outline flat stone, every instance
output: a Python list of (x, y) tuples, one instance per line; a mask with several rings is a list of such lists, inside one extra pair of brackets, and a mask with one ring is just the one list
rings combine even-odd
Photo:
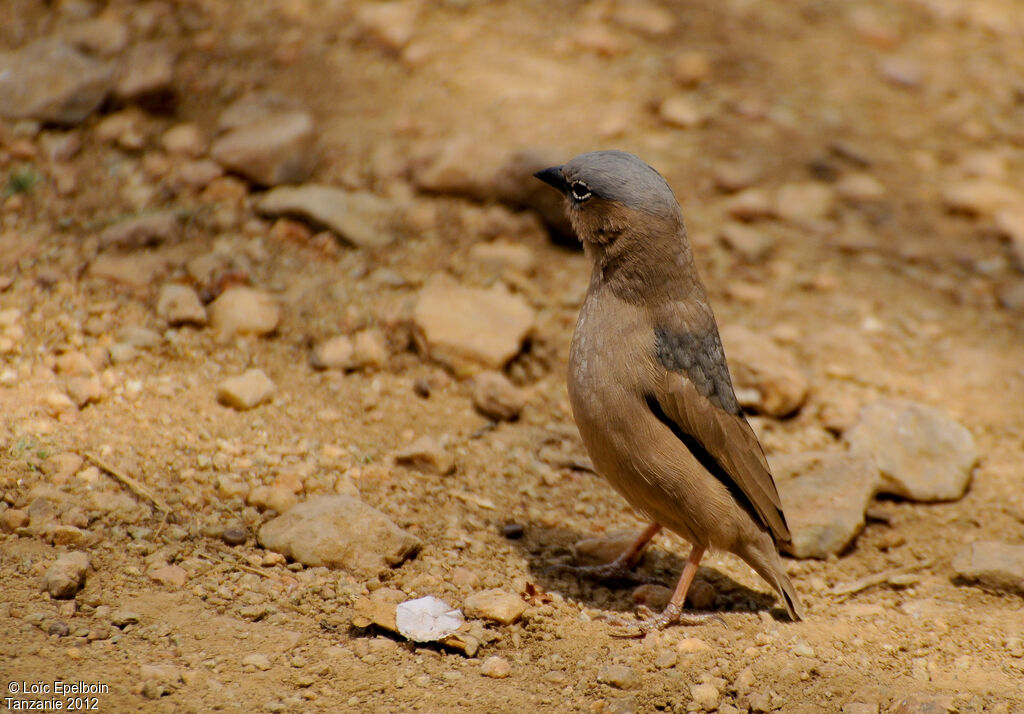
[(115, 247), (125, 249), (132, 249), (177, 241), (182, 233), (181, 225), (176, 215), (172, 212), (158, 212), (125, 219), (107, 227), (98, 235), (101, 248)]
[(184, 324), (205, 325), (208, 319), (206, 309), (195, 290), (189, 286), (171, 283), (161, 286), (156, 305), (156, 312), (158, 316), (166, 320), (168, 324), (175, 326)]
[(26, 526), (29, 524), (29, 515), (26, 511), (15, 508), (8, 508), (0, 514), (0, 529), (9, 533)]
[(184, 586), (187, 580), (188, 576), (187, 572), (182, 567), (175, 565), (166, 565), (152, 570), (149, 574), (152, 579), (163, 584), (173, 587), (180, 588)]
[(156, 253), (142, 252), (135, 252), (130, 254), (103, 253), (96, 257), (90, 264), (88, 270), (89, 275), (135, 288), (144, 288), (153, 284), (159, 276), (167, 270), (169, 260), (164, 256)]
[(718, 236), (722, 242), (745, 261), (752, 264), (760, 262), (766, 258), (774, 246), (775, 242), (771, 236), (763, 231), (742, 223), (728, 222), (722, 226)]
[(314, 348), (311, 355), (311, 365), (318, 369), (355, 369), (354, 346), (352, 339), (346, 335), (338, 335), (318, 343)]
[(438, 441), (429, 435), (425, 435), (420, 437), (407, 446), (394, 453), (393, 458), (396, 464), (406, 466), (420, 471), (443, 474), (450, 473), (454, 468), (454, 459)]
[(497, 271), (514, 270), (524, 274), (529, 274), (535, 269), (536, 257), (533, 249), (527, 245), (505, 241), (492, 241), (494, 242), (477, 243), (470, 248), (470, 257), (483, 266)]
[(481, 675), (492, 678), (499, 679), (508, 677), (511, 673), (511, 665), (507, 659), (499, 656), (491, 656), (484, 660), (480, 669)]
[(438, 276), (430, 279), (420, 293), (414, 312), (414, 319), (424, 351), (433, 359), (444, 363), (460, 372), (473, 372), (482, 367), (499, 369), (521, 351), (523, 341), (533, 327), (535, 317), (534, 311), (523, 298), (511, 294), (501, 286), (485, 289), (464, 287), (443, 276)]
[(167, 94), (172, 91), (176, 56), (170, 48), (159, 42), (144, 42), (134, 45), (128, 52), (122, 65), (123, 69), (114, 87), (114, 95), (123, 102), (131, 102)]
[(899, 700), (892, 711), (896, 714), (947, 714), (958, 710), (953, 703), (953, 696), (948, 694), (934, 694), (921, 692), (908, 695)]
[(228, 289), (208, 306), (211, 327), (222, 336), (227, 336), (251, 334), (260, 336), (272, 333), (278, 326), (280, 319), (280, 307), (271, 295), (255, 289), (240, 286)]
[(392, 201), (364, 191), (350, 191), (332, 186), (317, 184), (306, 184), (301, 186), (282, 186), (267, 192), (257, 203), (257, 210), (264, 215), (298, 217), (330, 230), (344, 241), (357, 247), (370, 247), (386, 245), (394, 240), (396, 234), (393, 227), (405, 207)]
[(973, 435), (964, 427), (936, 408), (904, 400), (879, 400), (862, 408), (857, 422), (844, 436), (851, 449), (869, 454), (873, 457), (882, 476), (881, 492), (919, 501), (938, 501), (959, 499), (966, 492), (978, 454)]
[(706, 711), (715, 711), (719, 706), (721, 695), (717, 687), (710, 683), (700, 683), (702, 684), (691, 685), (690, 690), (693, 702)]
[(739, 325), (728, 325), (720, 331), (729, 365), (733, 376), (738, 398), (742, 405), (773, 417), (789, 416), (800, 408), (806, 400), (809, 389), (808, 381), (799, 368), (794, 357), (767, 337)]
[(628, 3), (618, 3), (613, 6), (612, 17), (615, 23), (634, 31), (653, 38), (669, 36), (676, 27), (676, 20), (673, 14), (667, 9), (658, 4), (644, 0), (634, 0)]
[(264, 524), (259, 531), (259, 541), (264, 547), (282, 554), (308, 566), (321, 566), (342, 568), (360, 577), (375, 577), (415, 554), (422, 545), (419, 539), (396, 526), (386, 515), (357, 499), (345, 496), (318, 496), (299, 504), (286, 513)]
[(627, 531), (622, 531), (604, 536), (580, 539), (574, 545), (577, 556), (589, 562), (602, 564), (612, 562), (630, 547), (640, 533)]
[(606, 684), (618, 689), (632, 689), (640, 686), (640, 677), (634, 669), (626, 665), (620, 664), (609, 664), (601, 667), (598, 673), (597, 680), (600, 683)]
[(503, 625), (508, 625), (518, 620), (527, 608), (527, 603), (518, 595), (498, 589), (491, 589), (472, 594), (464, 600), (463, 607), (466, 616), (490, 620)]
[(868, 455), (853, 453), (812, 452), (808, 453), (776, 456), (769, 460), (792, 537), (792, 543), (783, 547), (797, 558), (822, 558), (842, 552), (862, 529), (865, 522), (865, 511), (878, 487), (880, 478), (873, 460)]
[(238, 410), (248, 410), (268, 400), (275, 390), (275, 386), (272, 380), (260, 369), (250, 369), (241, 375), (224, 380), (217, 387), (217, 398), (220, 403)]
[(632, 596), (633, 601), (638, 605), (643, 605), (655, 612), (661, 612), (668, 604), (672, 594), (672, 589), (666, 586), (653, 583), (644, 583), (633, 589)]
[(1009, 239), (1011, 251), (1018, 270), (1024, 271), (1024, 194), (1022, 194), (1022, 200), (1020, 204), (1002, 208), (996, 212), (994, 218), (997, 229)]
[(263, 671), (269, 670), (272, 666), (269, 657), (265, 654), (256, 652), (258, 653), (249, 653), (242, 658), (241, 663), (243, 667), (251, 667)]
[(108, 57), (119, 54), (126, 48), (129, 38), (130, 30), (125, 22), (112, 14), (105, 13), (96, 17), (77, 22), (68, 28), (64, 35), (65, 39), (74, 46), (91, 54), (97, 54)]
[(391, 0), (362, 5), (356, 10), (354, 18), (359, 27), (370, 37), (385, 49), (397, 53), (405, 47), (413, 37), (418, 25), (417, 21), (421, 10), (421, 4), (412, 0)]
[(211, 149), (211, 156), (224, 167), (239, 174), (260, 185), (273, 186), (284, 183), (299, 183), (305, 180), (312, 174), (317, 161), (315, 124), (311, 115), (303, 111), (291, 111), (267, 116), (229, 131), (215, 141)]
[(60, 484), (65, 482), (73, 476), (82, 466), (84, 462), (83, 458), (74, 452), (62, 452), (64, 453), (54, 454), (43, 461), (42, 466), (43, 473), (47, 475), (52, 483)]
[(1024, 595), (1024, 545), (1014, 545), (993, 541), (978, 541), (967, 546), (957, 554), (952, 563), (954, 570), (963, 581), (977, 584), (985, 589), (1008, 592)]
[(829, 217), (834, 210), (836, 199), (836, 194), (833, 188), (825, 184), (817, 182), (794, 182), (782, 186), (777, 193), (775, 203), (775, 212), (781, 219), (798, 224), (821, 220)]
[(99, 107), (113, 87), (115, 66), (112, 62), (96, 60), (58, 39), (43, 38), (14, 51), (0, 53), (0, 115), (12, 119), (29, 119), (66, 125), (77, 125)]
[(680, 52), (672, 59), (670, 70), (673, 78), (678, 84), (688, 87), (696, 86), (710, 77), (712, 69), (711, 62), (705, 53), (693, 50)]
[(669, 96), (663, 100), (658, 108), (659, 117), (668, 125), (679, 128), (688, 129), (697, 127), (705, 121), (705, 111), (699, 106), (693, 97), (683, 94)]
[(941, 190), (942, 201), (949, 210), (986, 217), (990, 217), (1007, 208), (1024, 207), (1024, 192), (1007, 182), (987, 177), (979, 177), (955, 181), (944, 186)]
[(489, 418), (499, 421), (511, 421), (517, 419), (525, 406), (527, 397), (525, 392), (517, 387), (502, 373), (495, 371), (487, 371), (474, 376), (473, 405), (480, 413)]
[(48, 568), (43, 579), (43, 588), (54, 598), (64, 599), (74, 597), (84, 584), (90, 563), (90, 558), (86, 553), (78, 551), (60, 555)]
[(165, 131), (161, 137), (161, 144), (168, 153), (193, 158), (198, 158), (207, 152), (207, 142), (203, 132), (199, 125), (192, 122), (184, 122), (175, 125)]
[(280, 514), (286, 513), (299, 503), (297, 495), (290, 489), (280, 486), (259, 486), (250, 490), (246, 497), (246, 503), (262, 511), (272, 510)]

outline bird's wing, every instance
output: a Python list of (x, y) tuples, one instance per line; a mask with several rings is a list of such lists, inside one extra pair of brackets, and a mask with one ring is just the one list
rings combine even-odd
[[(705, 468), (723, 483), (734, 497), (771, 530), (776, 540), (787, 542), (790, 536), (779, 495), (760, 444), (736, 400), (717, 327), (709, 311), (695, 320), (693, 312), (677, 304), (678, 309), (668, 309), (655, 316), (656, 369), (644, 396), (650, 409), (684, 444)], [(688, 324), (692, 322), (703, 323), (699, 328)]]

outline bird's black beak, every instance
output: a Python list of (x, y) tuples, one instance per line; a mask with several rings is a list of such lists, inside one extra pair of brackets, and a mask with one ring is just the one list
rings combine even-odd
[(566, 181), (563, 175), (561, 166), (554, 166), (534, 173), (535, 177), (555, 188), (565, 195), (569, 189), (569, 185)]

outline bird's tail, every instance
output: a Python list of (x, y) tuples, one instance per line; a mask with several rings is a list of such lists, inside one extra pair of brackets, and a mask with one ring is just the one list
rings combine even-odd
[(776, 590), (783, 602), (790, 617), (794, 621), (803, 620), (805, 612), (795, 589), (772, 539), (765, 533), (766, 537), (754, 547), (743, 553), (738, 553), (756, 572)]

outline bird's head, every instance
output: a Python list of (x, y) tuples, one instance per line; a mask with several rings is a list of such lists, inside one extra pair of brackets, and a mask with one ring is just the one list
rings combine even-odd
[(682, 216), (674, 194), (666, 181), (656, 170), (634, 155), (619, 151), (599, 151), (580, 154), (564, 165), (547, 168), (533, 175), (560, 191), (566, 198), (568, 214), (578, 238), (588, 247), (609, 248), (625, 235), (639, 238), (647, 234), (675, 236), (682, 227)]

